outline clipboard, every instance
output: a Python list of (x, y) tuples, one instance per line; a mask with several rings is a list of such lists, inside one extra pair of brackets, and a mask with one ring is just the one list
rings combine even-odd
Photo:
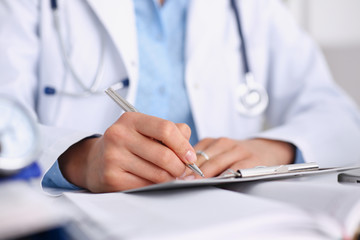
[(287, 165), (269, 166), (271, 167), (263, 166), (246, 169), (240, 169), (236, 171), (230, 170), (229, 169), (217, 177), (191, 180), (176, 180), (164, 183), (151, 185), (145, 187), (127, 190), (122, 192), (129, 193), (162, 190), (207, 186), (215, 186), (224, 184), (256, 181), (271, 180), (291, 178), (323, 174), (328, 173), (341, 172), (360, 168), (360, 166), (337, 167), (331, 168), (319, 168), (318, 163), (311, 163), (291, 164)]

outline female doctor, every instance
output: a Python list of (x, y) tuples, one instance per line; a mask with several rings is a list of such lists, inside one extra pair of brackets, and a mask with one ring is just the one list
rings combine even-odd
[[(360, 139), (360, 118), (355, 105), (332, 80), (323, 58), (314, 44), (295, 24), (283, 6), (277, 0), (205, 0), (147, 1), (141, 0), (105, 1), (89, 0), (85, 1), (47, 0), (20, 1), (4, 0), (0, 2), (0, 92), (13, 96), (34, 112), (42, 125), (43, 143), (40, 162), (45, 170), (49, 168), (43, 180), (43, 186), (82, 187), (94, 192), (119, 191), (180, 178), (190, 179), (196, 177), (185, 165), (196, 162), (206, 177), (216, 176), (228, 168), (235, 169), (266, 165), (274, 165), (305, 161), (319, 163), (321, 167), (347, 165), (357, 162), (360, 150), (357, 144)], [(118, 92), (142, 112), (124, 112), (104, 93), (104, 89), (115, 84), (120, 85)]]

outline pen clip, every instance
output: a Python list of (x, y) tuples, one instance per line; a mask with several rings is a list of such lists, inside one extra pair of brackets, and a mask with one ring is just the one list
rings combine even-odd
[(318, 170), (319, 168), (318, 164), (316, 163), (310, 162), (312, 163), (291, 164), (286, 165), (270, 166), (269, 167), (265, 166), (258, 167), (246, 169), (240, 169), (236, 171), (244, 178), (247, 177), (261, 176), (268, 175), (273, 175), (287, 173), (298, 172), (309, 171)]
[(240, 169), (236, 171), (232, 170), (233, 169), (228, 169), (218, 176), (216, 179), (242, 178), (251, 177), (282, 174), (287, 173), (299, 172), (310, 171), (314, 171), (319, 170), (319, 167), (317, 163), (304, 163), (300, 164), (290, 164), (286, 165), (270, 166), (258, 166), (253, 168), (245, 169)]
[(226, 170), (218, 176), (214, 178), (218, 179), (228, 179), (241, 177), (241, 176), (238, 172), (231, 169), (228, 169)]

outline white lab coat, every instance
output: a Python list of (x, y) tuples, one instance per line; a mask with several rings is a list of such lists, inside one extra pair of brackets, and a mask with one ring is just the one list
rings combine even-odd
[[(314, 44), (295, 24), (283, 6), (277, 0), (240, 0), (239, 5), (250, 65), (256, 80), (267, 87), (270, 101), (267, 111), (259, 117), (249, 118), (239, 115), (235, 110), (235, 88), (244, 78), (239, 48), (240, 40), (237, 32), (235, 19), (228, 0), (190, 0), (185, 48), (185, 80), (199, 139), (207, 137), (227, 137), (237, 139), (260, 137), (291, 142), (301, 150), (306, 161), (314, 161), (323, 166), (349, 165), (360, 161), (360, 119), (355, 105), (333, 82), (323, 58)], [(104, 132), (121, 114), (119, 107), (105, 94), (79, 98), (58, 95), (50, 96), (43, 93), (44, 87), (51, 86), (73, 92), (80, 92), (81, 88), (66, 69), (53, 25), (53, 21), (48, 0), (1, 0), (0, 5), (0, 93), (10, 94), (32, 109), (42, 124), (52, 127), (42, 127), (43, 137), (43, 152), (40, 159), (45, 168), (49, 167), (66, 148), (87, 135)], [(99, 89), (105, 89), (112, 84), (127, 77), (130, 81), (130, 87), (123, 93), (130, 102), (134, 102), (138, 81), (138, 68), (137, 43), (133, 5), (131, 0), (109, 0), (59, 1), (62, 34), (75, 70), (87, 86), (93, 81), (101, 53), (101, 35), (105, 40), (104, 78)]]

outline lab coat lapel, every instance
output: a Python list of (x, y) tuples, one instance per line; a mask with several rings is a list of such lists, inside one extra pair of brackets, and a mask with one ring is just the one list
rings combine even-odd
[[(185, 52), (187, 58), (192, 58), (193, 55), (197, 54), (198, 50), (209, 47), (206, 43), (217, 43), (216, 41), (222, 40), (223, 35), (216, 35), (216, 29), (223, 30), (224, 26), (222, 20), (227, 19), (226, 16), (221, 16), (229, 13), (227, 8), (230, 7), (228, 1), (210, 0), (191, 0), (189, 6), (187, 22), (186, 47)], [(221, 34), (223, 32), (218, 32)]]
[(115, 45), (123, 59), (125, 66), (128, 71), (129, 77), (131, 79), (136, 79), (137, 51), (136, 28), (134, 11), (133, 2), (130, 0), (108, 0), (104, 1), (94, 0), (88, 0), (90, 5), (108, 32)]
[(185, 79), (191, 104), (193, 111), (193, 115), (199, 138), (211, 136), (222, 136), (225, 132), (226, 114), (224, 114), (230, 106), (227, 102), (228, 97), (218, 97), (221, 92), (226, 93), (225, 84), (220, 84), (223, 78), (227, 78), (228, 69), (221, 60), (224, 53), (221, 52), (222, 46), (226, 41), (224, 31), (226, 34), (226, 22), (228, 18), (225, 14), (229, 14), (229, 1), (209, 0), (191, 0), (189, 6), (187, 22), (187, 27), (185, 47), (185, 56), (186, 66)]

